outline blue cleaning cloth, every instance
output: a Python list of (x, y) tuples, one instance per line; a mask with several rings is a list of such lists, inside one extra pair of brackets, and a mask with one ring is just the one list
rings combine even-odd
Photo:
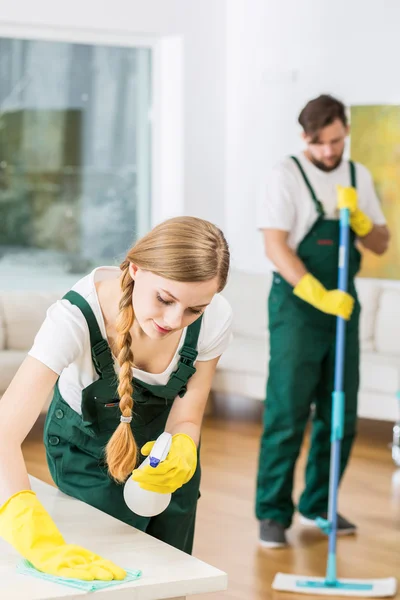
[(133, 581), (141, 577), (142, 573), (140, 570), (132, 570), (126, 569), (127, 575), (124, 580), (101, 581), (97, 580), (91, 581), (85, 581), (76, 579), (64, 578), (50, 575), (39, 571), (27, 560), (23, 559), (17, 565), (17, 572), (22, 574), (36, 577), (43, 580), (79, 589), (84, 591), (91, 592), (119, 585)]

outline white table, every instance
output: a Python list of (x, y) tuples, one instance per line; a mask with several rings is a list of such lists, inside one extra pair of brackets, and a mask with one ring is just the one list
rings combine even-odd
[[(67, 541), (86, 547), (121, 566), (142, 571), (142, 576), (136, 581), (100, 591), (90, 593), (89, 598), (120, 600), (159, 600), (163, 599), (184, 600), (188, 595), (225, 590), (227, 586), (227, 574), (111, 517), (88, 505), (63, 494), (57, 489), (31, 477), (32, 488), (55, 521)], [(39, 600), (80, 599), (89, 593), (52, 583), (16, 573), (16, 567), (19, 557), (12, 547), (0, 539), (0, 600)]]

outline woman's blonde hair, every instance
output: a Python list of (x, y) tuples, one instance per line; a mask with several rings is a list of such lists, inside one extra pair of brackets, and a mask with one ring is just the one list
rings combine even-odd
[[(176, 217), (168, 220), (160, 224), (142, 238), (129, 250), (125, 259), (120, 266), (122, 272), (121, 283), (122, 294), (119, 304), (119, 312), (116, 324), (117, 334), (118, 361), (120, 366), (118, 388), (120, 410), (124, 417), (131, 417), (133, 409), (133, 397), (132, 370), (135, 361), (131, 348), (132, 340), (130, 332), (134, 321), (134, 313), (132, 299), (134, 283), (129, 271), (130, 263), (167, 279), (182, 282), (199, 282), (218, 278), (218, 292), (225, 288), (229, 267), (229, 251), (227, 243), (221, 230), (208, 221), (193, 217)], [(110, 475), (118, 482), (123, 483), (137, 465), (138, 449), (129, 423), (121, 422), (108, 443), (106, 449), (106, 458)]]

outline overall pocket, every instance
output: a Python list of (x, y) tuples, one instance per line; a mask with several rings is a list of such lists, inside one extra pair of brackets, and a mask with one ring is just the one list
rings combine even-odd
[(119, 407), (119, 399), (117, 395), (117, 386), (106, 380), (98, 379), (82, 391), (82, 418), (84, 423), (95, 430), (98, 433), (112, 433), (119, 425), (121, 413)]

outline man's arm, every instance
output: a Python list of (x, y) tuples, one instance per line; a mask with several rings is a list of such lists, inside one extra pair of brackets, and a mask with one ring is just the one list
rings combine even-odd
[(263, 229), (264, 240), (266, 253), (268, 257), (274, 264), (281, 276), (290, 284), (294, 287), (293, 294), (323, 312), (341, 317), (347, 320), (350, 318), (354, 305), (354, 299), (348, 294), (340, 290), (333, 290), (329, 291), (314, 277), (307, 270), (304, 264), (291, 248), (287, 245), (288, 232), (275, 229)]
[(358, 238), (362, 246), (377, 255), (382, 255), (387, 251), (389, 243), (390, 238), (390, 234), (387, 225), (374, 225), (371, 231), (365, 236)]
[(262, 229), (263, 235), (265, 251), (268, 258), (273, 262), (281, 276), (290, 284), (295, 287), (307, 272), (304, 264), (287, 243), (289, 232), (276, 229)]
[(376, 192), (372, 176), (368, 169), (363, 165), (357, 163), (357, 171), (360, 175), (359, 180), (360, 189), (358, 194), (358, 208), (370, 219), (372, 226), (367, 234), (361, 234), (354, 229), (362, 246), (375, 254), (380, 255), (384, 254), (388, 248), (390, 238), (390, 234), (385, 222), (385, 217), (379, 200)]

